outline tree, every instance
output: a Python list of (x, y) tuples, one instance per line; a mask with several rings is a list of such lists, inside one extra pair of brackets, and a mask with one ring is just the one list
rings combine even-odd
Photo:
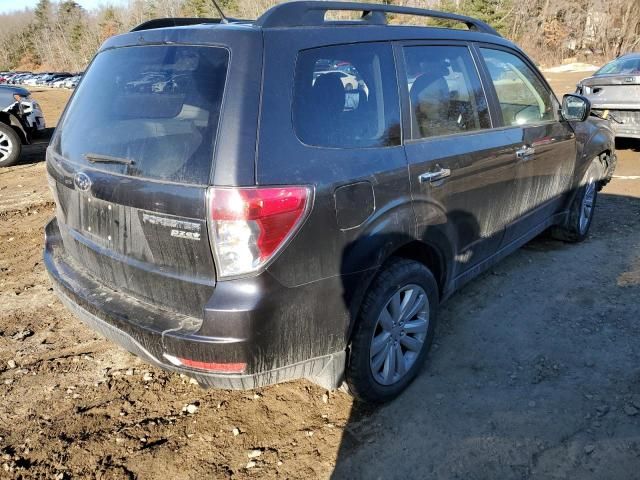
[[(556, 63), (568, 56), (590, 55), (588, 61), (594, 63), (610, 59), (621, 53), (640, 49), (640, 9), (637, 0), (524, 0), (375, 0), (385, 4), (430, 8), (474, 16), (490, 24), (504, 36), (520, 44), (534, 59), (547, 64)], [(106, 38), (129, 30), (134, 26), (154, 18), (183, 16), (204, 17), (219, 17), (211, 0), (130, 0), (88, 12), (78, 5), (79, 0), (38, 0), (34, 8), (0, 16), (0, 68), (82, 70)], [(216, 0), (227, 16), (240, 18), (255, 18), (281, 0)], [(401, 15), (388, 15), (388, 22), (395, 24), (409, 23), (454, 28), (465, 28), (462, 23)], [(342, 12), (337, 18), (350, 19), (349, 14)]]
[(100, 32), (100, 43), (106, 39), (119, 33), (123, 30), (123, 26), (120, 20), (117, 15), (116, 8), (109, 6), (102, 12), (101, 17), (99, 24)]
[(501, 35), (506, 36), (509, 32), (510, 23), (509, 18), (513, 11), (513, 0), (465, 0), (460, 5), (460, 13), (474, 17), (479, 19), (490, 25), (498, 31)]
[(39, 0), (39, 1), (34, 10), (35, 20), (36, 25), (41, 28), (49, 28), (52, 12), (51, 4), (50, 0)]
[(210, 0), (186, 0), (183, 5), (182, 11), (185, 16), (192, 17), (210, 17), (211, 15), (212, 4)]

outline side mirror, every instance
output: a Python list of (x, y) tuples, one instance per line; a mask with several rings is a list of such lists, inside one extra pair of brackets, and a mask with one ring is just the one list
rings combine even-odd
[(583, 122), (588, 118), (591, 112), (591, 103), (586, 97), (575, 94), (567, 94), (563, 97), (561, 113), (564, 119), (568, 121), (574, 121)]

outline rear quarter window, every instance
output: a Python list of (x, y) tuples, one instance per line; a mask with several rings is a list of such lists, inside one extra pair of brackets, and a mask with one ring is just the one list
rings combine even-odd
[(379, 147), (399, 145), (401, 141), (398, 91), (393, 57), (390, 45), (382, 43), (331, 46), (302, 51), (298, 57), (294, 82), (293, 123), (297, 136), (303, 143), (314, 146), (336, 148), (356, 148)]
[(229, 52), (224, 48), (196, 46), (135, 46), (104, 51), (96, 57), (69, 106), (53, 143), (54, 151), (71, 161), (124, 175), (185, 183), (202, 184), (208, 183), (228, 64)]

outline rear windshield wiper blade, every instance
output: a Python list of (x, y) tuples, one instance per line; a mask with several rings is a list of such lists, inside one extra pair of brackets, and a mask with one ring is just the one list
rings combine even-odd
[(99, 154), (91, 153), (87, 153), (83, 156), (89, 161), (93, 163), (116, 163), (130, 165), (134, 164), (134, 161), (130, 159)]

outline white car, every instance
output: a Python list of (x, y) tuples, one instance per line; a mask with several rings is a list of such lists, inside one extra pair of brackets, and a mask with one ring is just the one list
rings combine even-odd
[(78, 84), (81, 78), (81, 75), (77, 75), (70, 78), (66, 79), (65, 78), (64, 87), (67, 88), (75, 88)]
[(36, 77), (32, 77), (24, 81), (24, 85), (32, 86), (36, 86), (37, 83), (36, 83), (39, 78), (41, 77), (37, 76), (34, 76)]
[(11, 166), (19, 160), (23, 145), (30, 143), (33, 137), (46, 128), (43, 114), (38, 103), (30, 96), (30, 92), (22, 87), (10, 85), (1, 85), (0, 90), (0, 167)]
[(21, 105), (23, 121), (28, 130), (31, 135), (37, 134), (45, 129), (46, 125), (44, 115), (38, 102), (32, 98), (29, 91), (21, 87), (7, 85), (0, 87), (0, 109), (3, 111), (11, 111), (19, 100)]

